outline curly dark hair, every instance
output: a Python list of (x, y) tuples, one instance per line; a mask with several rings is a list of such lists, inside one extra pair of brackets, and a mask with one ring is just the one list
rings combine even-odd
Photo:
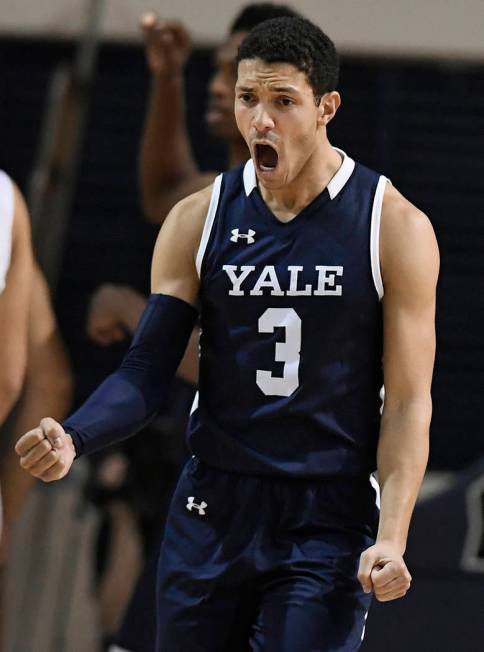
[(296, 11), (287, 5), (279, 4), (274, 4), (267, 1), (262, 3), (252, 3), (245, 6), (235, 18), (230, 28), (230, 34), (237, 32), (249, 31), (264, 21), (271, 19), (282, 17), (297, 17), (302, 16)]
[(317, 105), (325, 93), (336, 90), (338, 84), (339, 70), (339, 58), (333, 42), (321, 29), (307, 19), (296, 17), (281, 17), (265, 21), (252, 29), (241, 45), (236, 59), (237, 65), (241, 60), (259, 58), (268, 63), (289, 63), (306, 74), (309, 83), (313, 90), (315, 100)]

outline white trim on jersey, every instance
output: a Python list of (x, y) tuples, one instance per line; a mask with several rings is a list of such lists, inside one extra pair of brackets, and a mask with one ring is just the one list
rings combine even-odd
[(201, 275), (201, 269), (203, 260), (207, 245), (209, 240), (215, 217), (218, 205), (222, 179), (222, 173), (215, 178), (211, 198), (204, 226), (200, 243), (196, 257), (196, 267), (199, 278)]
[(380, 246), (380, 227), (383, 198), (387, 182), (391, 183), (386, 177), (380, 176), (375, 193), (373, 203), (371, 219), (370, 246), (371, 267), (374, 284), (380, 300), (383, 298), (384, 292), (383, 283), (381, 274), (379, 244)]
[(199, 405), (199, 393), (198, 390), (195, 394), (190, 411), (190, 416), (198, 409)]
[[(348, 156), (344, 151), (337, 148), (333, 148), (342, 156), (342, 164), (328, 184), (327, 188), (331, 201), (337, 196), (346, 184), (354, 170), (355, 166), (355, 161)], [(250, 158), (244, 166), (243, 175), (243, 180), (246, 194), (248, 197), (255, 187), (257, 187), (257, 179), (253, 161)]]
[(380, 485), (377, 479), (374, 474), (370, 474), (369, 479), (370, 483), (375, 491), (375, 503), (377, 508), (380, 509), (381, 505)]
[(257, 181), (254, 164), (251, 157), (246, 163), (244, 167), (243, 174), (243, 180), (246, 196), (249, 196), (252, 191), (257, 185)]
[(6, 173), (0, 170), (0, 293), (4, 290), (6, 282), (7, 273), (10, 266), (12, 241), (12, 228), (14, 213), (14, 194), (12, 181)]
[(334, 148), (343, 158), (342, 164), (328, 184), (327, 189), (332, 201), (338, 195), (346, 184), (354, 170), (355, 166), (355, 161), (348, 156), (342, 149)]

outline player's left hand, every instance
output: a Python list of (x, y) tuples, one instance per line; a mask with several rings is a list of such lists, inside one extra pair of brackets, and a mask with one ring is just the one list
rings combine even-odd
[(358, 573), (358, 579), (365, 593), (373, 591), (377, 600), (381, 602), (389, 601), (403, 597), (411, 586), (411, 577), (402, 555), (398, 549), (390, 544), (382, 542), (378, 542), (362, 553)]

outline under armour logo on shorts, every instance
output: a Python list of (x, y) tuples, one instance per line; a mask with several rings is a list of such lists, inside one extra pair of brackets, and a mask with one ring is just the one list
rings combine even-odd
[(247, 244), (251, 244), (255, 242), (254, 236), (256, 233), (256, 231), (249, 229), (247, 234), (239, 233), (239, 229), (237, 228), (231, 230), (233, 236), (229, 239), (233, 242), (237, 243), (239, 239), (245, 239)]
[(209, 506), (207, 504), (204, 500), (199, 504), (195, 503), (195, 497), (188, 497), (188, 502), (186, 506), (186, 507), (190, 512), (194, 509), (198, 510), (199, 515), (203, 515), (203, 517), (206, 513), (205, 509)]

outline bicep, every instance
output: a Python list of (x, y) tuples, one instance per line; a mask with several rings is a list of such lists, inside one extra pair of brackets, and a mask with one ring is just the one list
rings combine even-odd
[(439, 265), (438, 250), (433, 230), (427, 218), (422, 214), (418, 214), (412, 224), (404, 225), (397, 239), (393, 233), (394, 244), (386, 258), (388, 262), (384, 281), (385, 291), (383, 302), (384, 328), (384, 365), (385, 399), (387, 403), (393, 400), (397, 402), (422, 398), (426, 401), (429, 396), (435, 352), (435, 296)]
[(151, 279), (151, 292), (173, 296), (193, 305), (197, 302), (199, 290), (199, 279), (196, 267), (195, 260), (207, 212), (211, 194), (210, 187), (189, 197), (175, 206), (168, 216), (159, 234), (155, 247), (152, 264)]

